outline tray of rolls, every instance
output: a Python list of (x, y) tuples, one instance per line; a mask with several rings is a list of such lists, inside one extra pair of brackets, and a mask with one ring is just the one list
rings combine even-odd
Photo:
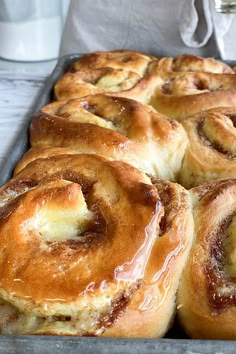
[(234, 353), (236, 334), (236, 105), (236, 72), (232, 66), (215, 59), (186, 55), (158, 58), (147, 54), (125, 50), (108, 52), (96, 52), (83, 55), (72, 55), (61, 58), (40, 95), (0, 175), (1, 222), (0, 227), (0, 346), (13, 353), (16, 348), (28, 348), (31, 352), (46, 353), (66, 350), (71, 353), (80, 348), (81, 353), (124, 353), (166, 353), (171, 352)]

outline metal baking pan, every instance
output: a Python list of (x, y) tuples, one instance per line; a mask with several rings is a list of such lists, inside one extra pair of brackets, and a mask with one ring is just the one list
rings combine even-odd
[[(184, 334), (175, 326), (167, 335), (166, 338), (158, 339), (134, 339), (112, 338), (79, 337), (57, 336), (25, 335), (16, 336), (12, 335), (5, 336), (0, 336), (0, 353), (15, 354), (27, 353), (32, 354), (54, 354), (66, 352), (68, 354), (122, 354), (126, 353), (135, 354), (166, 354), (170, 353), (177, 354), (236, 354), (236, 341), (212, 340), (200, 340), (186, 339)], [(47, 79), (43, 88), (40, 92), (34, 106), (28, 114), (23, 128), (15, 141), (9, 150), (8, 157), (2, 165), (0, 169), (0, 185), (4, 184), (11, 178), (13, 170), (16, 164), (29, 147), (29, 137), (28, 130), (33, 114), (37, 112), (41, 107), (52, 101), (53, 93), (53, 88), (57, 80), (65, 73), (72, 62), (80, 58), (83, 54), (72, 54), (60, 58), (54, 70), (48, 79)], [(228, 62), (229, 65), (236, 66), (236, 62)]]

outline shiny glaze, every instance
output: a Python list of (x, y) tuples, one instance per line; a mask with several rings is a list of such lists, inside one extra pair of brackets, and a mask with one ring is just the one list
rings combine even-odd
[[(8, 188), (16, 184), (18, 180), (24, 180), (26, 175), (29, 180), (33, 177), (36, 182), (42, 181), (38, 186), (19, 197), (0, 224), (3, 231), (11, 224), (15, 231), (4, 232), (0, 251), (2, 255), (1, 280), (1, 287), (5, 289), (11, 298), (25, 296), (41, 306), (46, 306), (48, 301), (44, 297), (45, 293), (51, 304), (57, 298), (56, 302), (75, 301), (79, 293), (86, 295), (104, 289), (104, 284), (119, 280), (119, 282), (134, 283), (143, 277), (145, 266), (156, 235), (156, 227), (160, 211), (158, 204), (158, 196), (153, 186), (143, 183), (139, 186), (142, 180), (148, 182), (148, 178), (144, 177), (140, 172), (135, 170), (135, 176), (128, 176), (134, 168), (118, 163), (103, 162), (103, 158), (87, 155), (70, 156), (70, 163), (68, 157), (60, 156), (43, 162), (39, 161), (27, 168), (11, 182)], [(79, 183), (81, 187), (89, 208), (96, 215), (80, 241), (72, 240), (57, 242), (48, 242), (45, 250), (40, 248), (40, 240), (29, 228), (28, 235), (24, 234), (26, 220), (33, 220), (35, 214), (39, 212), (51, 199), (56, 197), (62, 208), (67, 206), (76, 196), (67, 194), (67, 190), (60, 190), (57, 180), (59, 176), (63, 179)], [(112, 178), (118, 183), (118, 191), (114, 190), (107, 200), (102, 196), (95, 177), (91, 171), (95, 169), (103, 169), (101, 180), (109, 175), (110, 180), (108, 189), (112, 188)], [(47, 179), (55, 180), (55, 187), (47, 187)], [(7, 236), (8, 232), (13, 232), (11, 240)], [(17, 247), (17, 255), (13, 250)], [(80, 172), (81, 163), (83, 172)], [(132, 195), (135, 188), (136, 194)], [(135, 238), (135, 243), (130, 242)], [(122, 273), (117, 270), (122, 268)], [(32, 276), (37, 273), (37, 277)], [(122, 251), (118, 252), (119, 247)], [(137, 267), (138, 262), (141, 266)]]
[[(26, 310), (33, 325), (25, 327), (30, 333), (47, 334), (66, 334), (116, 336), (141, 336), (139, 329), (148, 336), (161, 336), (167, 329), (174, 310), (173, 305), (181, 271), (191, 243), (192, 226), (187, 194), (182, 187), (172, 183), (156, 180), (152, 184), (148, 177), (132, 167), (119, 162), (110, 162), (94, 155), (63, 155), (32, 162), (1, 190), (0, 196), (5, 195), (20, 182), (22, 186), (14, 203), (6, 202), (2, 209), (10, 208), (11, 212), (1, 221), (0, 230), (5, 231), (0, 241), (0, 275), (1, 279), (0, 292), (2, 298), (14, 305), (9, 314), (9, 329), (21, 333), (20, 323), (27, 321)], [(77, 212), (77, 204), (85, 202), (92, 216), (78, 236), (78, 240), (72, 239), (56, 241), (50, 241), (40, 231), (40, 213), (47, 208), (73, 209)], [(125, 329), (127, 321), (134, 323), (128, 334)], [(11, 311), (18, 313), (12, 323), (10, 319)], [(36, 214), (38, 229), (31, 226)], [(29, 184), (26, 192), (24, 182), (27, 178)], [(35, 187), (30, 188), (30, 180)], [(9, 193), (9, 199), (14, 198)], [(9, 233), (14, 236), (8, 238)], [(25, 228), (26, 223), (30, 228)]]

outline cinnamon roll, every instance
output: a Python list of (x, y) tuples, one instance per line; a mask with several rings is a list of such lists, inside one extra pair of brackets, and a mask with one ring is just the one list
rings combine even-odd
[(193, 338), (214, 339), (236, 339), (236, 242), (236, 179), (225, 179), (210, 182), (195, 188), (191, 191), (193, 200), (194, 211), (195, 229), (196, 236), (187, 264), (184, 268), (178, 292), (178, 313), (180, 321), (187, 334)]
[(110, 161), (96, 155), (80, 155), (64, 155), (33, 161), (4, 186), (0, 190), (0, 330), (2, 334), (40, 334), (145, 337), (162, 336), (168, 329), (174, 314), (176, 292), (182, 270), (192, 242), (193, 224), (188, 193), (179, 185), (157, 180), (152, 183), (148, 176), (124, 162)]
[(60, 100), (67, 100), (73, 98), (79, 98), (87, 95), (94, 94), (104, 93), (110, 96), (115, 96), (131, 98), (143, 103), (148, 103), (156, 87), (160, 81), (159, 77), (155, 75), (150, 75), (143, 77), (134, 72), (106, 67), (104, 68), (96, 68), (88, 70), (85, 70), (73, 73), (69, 72), (63, 75), (56, 83), (54, 90), (55, 99)]
[(105, 93), (112, 96), (127, 97), (144, 103), (148, 103), (154, 91), (160, 80), (157, 75), (146, 75), (149, 63), (151, 63), (154, 57), (138, 52), (126, 50), (119, 50), (108, 52), (94, 52), (84, 56), (80, 59), (72, 64), (68, 72), (61, 77), (56, 84), (54, 90), (56, 100), (62, 100), (82, 97), (91, 94)]
[(180, 121), (189, 116), (208, 109), (219, 107), (223, 107), (236, 106), (236, 75), (205, 73), (183, 73), (169, 79), (163, 79), (161, 84), (156, 88), (155, 92), (150, 101), (150, 104), (158, 111), (170, 117)]
[(90, 70), (96, 68), (107, 68), (120, 69), (136, 73), (140, 76), (144, 75), (147, 69), (150, 62), (156, 59), (155, 57), (140, 52), (129, 50), (115, 50), (113, 51), (99, 51), (90, 53), (84, 56), (78, 60), (72, 63), (69, 69), (70, 72), (75, 72), (83, 70)]
[(235, 108), (218, 108), (200, 113), (181, 122), (182, 123), (188, 135), (189, 143), (184, 158), (180, 174), (179, 180), (181, 184), (188, 188), (196, 186), (208, 181), (225, 177), (236, 177), (236, 112)]
[(187, 143), (187, 139), (186, 134), (183, 128), (178, 122), (171, 120), (155, 111), (150, 107), (135, 101), (124, 98), (112, 97), (101, 95), (91, 95), (80, 99), (76, 99), (65, 102), (55, 102), (44, 107), (33, 119), (31, 126), (31, 143), (33, 147), (65, 147), (81, 153), (95, 153), (105, 157), (111, 160), (122, 160), (154, 176), (175, 181), (177, 178), (181, 165)]
[(150, 64), (148, 69), (150, 73), (155, 73), (162, 76), (162, 77), (169, 78), (179, 73), (184, 72), (202, 72), (220, 74), (235, 74), (235, 71), (230, 66), (223, 62), (212, 58), (204, 58), (199, 56), (187, 54), (183, 54), (175, 57), (176, 58), (170, 57), (164, 57), (154, 60)]

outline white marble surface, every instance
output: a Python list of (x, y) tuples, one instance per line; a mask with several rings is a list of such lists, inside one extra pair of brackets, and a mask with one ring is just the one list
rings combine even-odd
[(0, 166), (2, 166), (9, 153), (10, 147), (15, 141), (19, 130), (22, 129), (25, 119), (36, 99), (39, 94), (40, 90), (44, 84), (46, 78), (51, 72), (55, 66), (56, 61), (37, 63), (20, 63), (0, 60)]

